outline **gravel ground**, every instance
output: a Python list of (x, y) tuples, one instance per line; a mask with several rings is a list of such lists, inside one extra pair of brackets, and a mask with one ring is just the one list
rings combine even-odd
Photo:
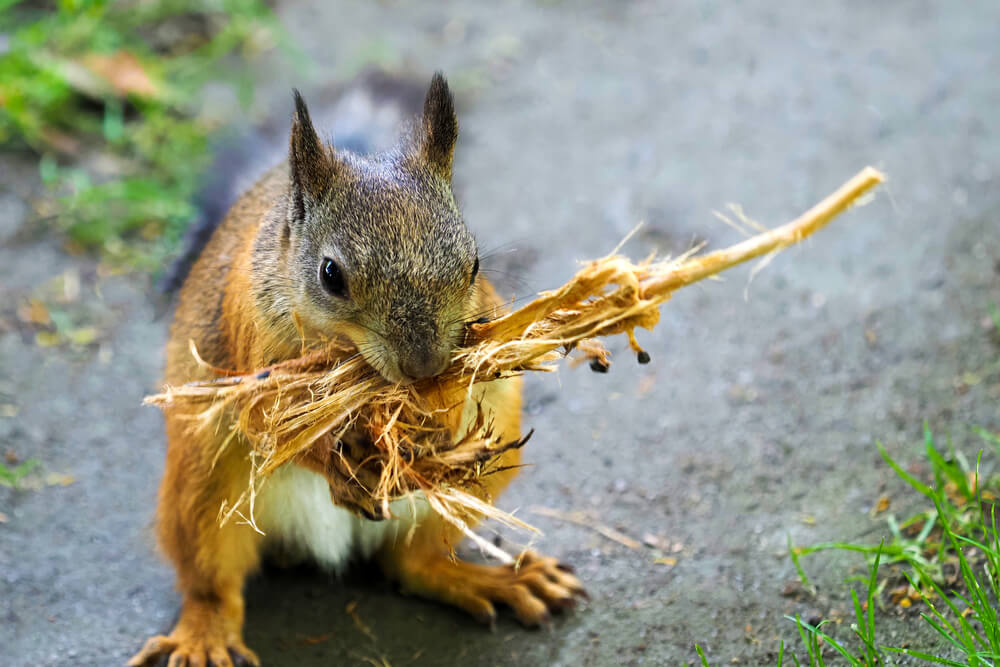
[[(508, 616), (492, 634), (450, 608), (404, 597), (363, 569), (339, 582), (308, 570), (266, 573), (248, 586), (247, 640), (267, 664), (532, 665), (678, 664), (694, 660), (697, 641), (715, 664), (773, 664), (779, 638), (798, 646), (796, 629), (782, 615), (848, 615), (845, 578), (864, 562), (846, 555), (817, 555), (805, 561), (820, 596), (783, 596), (795, 576), (784, 545), (838, 539), (880, 540), (885, 522), (868, 516), (880, 493), (903, 499), (902, 488), (876, 454), (876, 438), (907, 465), (920, 460), (922, 421), (971, 452), (969, 425), (1000, 426), (998, 342), (984, 321), (988, 304), (1000, 302), (1000, 128), (995, 121), (1000, 102), (1000, 4), (986, 0), (966, 3), (697, 3), (283, 3), (278, 12), (314, 68), (262, 65), (263, 115), (287, 114), (287, 89), (347, 80), (365, 62), (425, 77), (440, 67), (459, 93), (461, 134), (455, 173), (462, 208), (506, 291), (523, 295), (563, 283), (577, 261), (606, 253), (640, 220), (646, 225), (624, 248), (630, 254), (683, 251), (699, 240), (717, 248), (739, 237), (711, 214), (734, 200), (764, 225), (784, 223), (868, 163), (885, 170), (892, 180), (869, 205), (851, 212), (810, 242), (778, 257), (750, 283), (748, 269), (676, 295), (655, 332), (640, 336), (654, 363), (638, 368), (618, 340), (619, 361), (606, 376), (570, 369), (527, 381), (525, 425), (537, 431), (525, 454), (532, 463), (500, 500), (546, 531), (535, 547), (575, 565), (594, 599), (544, 632), (523, 631)], [(26, 227), (37, 174), (33, 164), (5, 155), (0, 164), (0, 449), (43, 461), (42, 487), (0, 493), (0, 663), (13, 666), (122, 664), (150, 634), (169, 630), (178, 608), (171, 572), (156, 555), (150, 528), (164, 448), (161, 418), (140, 397), (157, 388), (167, 320), (155, 317), (149, 287), (133, 277), (109, 275)], [(105, 332), (100, 343), (81, 351), (37, 347), (16, 309), (65, 272), (79, 277), (79, 295), (70, 309)], [(916, 618), (887, 613), (879, 622), (881, 642), (933, 649), (939, 643)], [(574, 512), (660, 546), (629, 549), (579, 525), (531, 512), (535, 506)]]

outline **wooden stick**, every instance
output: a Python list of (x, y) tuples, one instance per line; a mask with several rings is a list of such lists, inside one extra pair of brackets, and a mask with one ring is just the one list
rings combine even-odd
[(528, 511), (532, 513), (572, 523), (589, 529), (608, 539), (634, 550), (640, 550), (642, 545), (637, 541), (615, 529), (595, 521), (581, 512), (565, 512), (542, 506), (529, 506)]

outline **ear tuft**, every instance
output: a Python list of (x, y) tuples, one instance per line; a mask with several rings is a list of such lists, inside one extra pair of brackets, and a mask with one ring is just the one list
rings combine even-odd
[(333, 181), (334, 165), (332, 153), (320, 140), (313, 125), (305, 102), (297, 89), (293, 89), (295, 107), (290, 137), (289, 161), (292, 191), (293, 211), (296, 220), (303, 219), (307, 206), (320, 200)]
[(453, 98), (442, 72), (436, 72), (433, 77), (424, 103), (422, 149), (424, 159), (447, 179), (451, 179), (453, 153), (458, 134), (458, 127)]

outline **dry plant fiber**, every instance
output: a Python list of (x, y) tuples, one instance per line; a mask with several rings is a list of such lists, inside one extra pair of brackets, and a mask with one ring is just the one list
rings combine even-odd
[[(531, 527), (476, 495), (477, 480), (495, 471), (500, 454), (527, 441), (501, 442), (491, 432), (490, 416), (472, 399), (475, 385), (527, 371), (552, 371), (553, 364), (575, 349), (597, 369), (607, 369), (608, 353), (596, 339), (624, 332), (641, 363), (650, 359), (633, 337), (637, 327), (651, 330), (658, 322), (661, 306), (676, 290), (750, 260), (780, 251), (813, 234), (885, 179), (876, 169), (868, 166), (796, 220), (720, 250), (701, 255), (690, 252), (678, 258), (637, 262), (615, 254), (590, 262), (561, 288), (543, 293), (523, 307), (488, 322), (469, 324), (465, 343), (455, 351), (451, 365), (442, 375), (407, 386), (388, 384), (349, 345), (337, 340), (297, 358), (241, 375), (228, 374), (216, 380), (166, 388), (146, 401), (159, 406), (184, 405), (197, 417), (191, 428), (231, 428), (225, 446), (245, 446), (254, 465), (249, 487), (240, 502), (220, 513), (226, 521), (245, 503), (251, 507), (260, 485), (275, 469), (294, 461), (326, 476), (333, 501), (371, 519), (391, 519), (390, 501), (419, 491), (432, 508), (496, 558), (510, 558), (467, 528), (471, 520), (488, 516), (520, 529)], [(441, 416), (462, 403), (472, 414), (472, 426), (461, 430)], [(364, 434), (363, 445), (351, 446), (351, 434)]]

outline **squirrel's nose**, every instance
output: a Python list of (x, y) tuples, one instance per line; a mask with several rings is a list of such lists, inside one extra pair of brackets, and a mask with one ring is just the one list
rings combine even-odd
[(427, 355), (414, 355), (400, 361), (400, 370), (407, 376), (414, 379), (418, 379), (436, 376), (445, 370), (449, 364), (449, 357), (445, 355), (425, 354)]

